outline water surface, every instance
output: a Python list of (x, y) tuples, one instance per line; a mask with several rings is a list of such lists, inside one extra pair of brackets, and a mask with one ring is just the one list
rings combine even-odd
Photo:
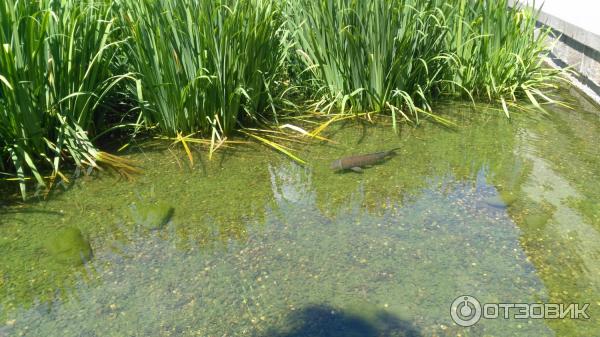
[[(197, 164), (191, 169), (181, 151), (147, 143), (132, 149), (128, 156), (139, 161), (146, 173), (130, 183), (107, 173), (79, 178), (46, 201), (3, 207), (0, 222), (0, 335), (62, 336), (594, 336), (600, 329), (600, 143), (600, 115), (577, 103), (575, 111), (554, 107), (548, 116), (515, 115), (510, 121), (494, 110), (450, 105), (444, 108), (460, 126), (453, 130), (429, 123), (403, 128), (398, 136), (389, 126), (352, 123), (334, 125), (326, 136), (337, 142), (296, 147), (309, 166), (300, 166), (275, 153), (255, 145), (241, 146), (218, 153), (210, 162), (202, 151), (196, 153)], [(484, 320), (467, 329), (451, 322), (450, 303), (460, 295), (472, 295), (484, 303), (589, 303), (590, 320)], [(44, 249), (49, 234), (66, 227), (77, 227), (89, 238), (95, 256), (83, 266), (62, 264)], [(400, 146), (397, 157), (358, 173), (333, 174), (328, 163), (344, 155), (378, 151)], [(134, 218), (131, 205), (168, 204), (174, 208), (173, 218), (161, 229), (149, 229)]]

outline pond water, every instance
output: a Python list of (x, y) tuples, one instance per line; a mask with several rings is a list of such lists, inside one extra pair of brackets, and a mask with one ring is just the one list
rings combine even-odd
[[(129, 182), (107, 173), (79, 178), (44, 201), (1, 208), (0, 227), (0, 336), (469, 336), (596, 336), (600, 330), (600, 179), (600, 114), (576, 101), (574, 111), (556, 107), (547, 116), (520, 114), (509, 121), (498, 110), (450, 105), (442, 107), (460, 126), (453, 130), (429, 123), (403, 128), (398, 136), (389, 125), (335, 124), (326, 136), (337, 142), (295, 147), (309, 164), (301, 167), (274, 152), (256, 145), (238, 146), (220, 152), (209, 162), (204, 151), (196, 153), (196, 163), (191, 169), (183, 152), (154, 144), (134, 145), (127, 156), (137, 160), (146, 173)], [(452, 302), (463, 294), (475, 297), (481, 303), (587, 303), (589, 319), (482, 319), (470, 328), (454, 324), (450, 314)], [(350, 154), (375, 152), (399, 146), (396, 157), (358, 173), (334, 174), (329, 167), (331, 160)], [(68, 238), (89, 242), (93, 252), (83, 264), (59, 257), (55, 233), (62, 233), (70, 227)]]

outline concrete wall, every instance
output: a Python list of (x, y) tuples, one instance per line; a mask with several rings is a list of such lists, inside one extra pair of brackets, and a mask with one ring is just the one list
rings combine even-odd
[(600, 0), (549, 0), (543, 1), (523, 0), (520, 3), (541, 8), (539, 25), (550, 27), (553, 33), (553, 42), (556, 42), (551, 57), (553, 62), (558, 66), (571, 66), (579, 73), (573, 80), (575, 85), (600, 104)]

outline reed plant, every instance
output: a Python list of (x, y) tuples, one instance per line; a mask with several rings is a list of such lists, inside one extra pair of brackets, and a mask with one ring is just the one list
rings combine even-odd
[[(550, 53), (551, 46), (548, 42), (550, 28), (536, 28), (540, 11), (525, 7), (519, 3), (509, 6), (508, 0), (489, 1), (467, 0), (456, 0), (453, 6), (446, 6), (448, 22), (452, 30), (447, 36), (449, 63), (447, 76), (449, 87), (444, 89), (449, 93), (460, 94), (490, 101), (499, 101), (508, 115), (507, 102), (519, 102), (521, 97), (539, 107), (538, 100), (547, 102), (552, 101), (545, 93), (563, 79), (564, 71), (551, 68), (544, 63), (544, 57)], [(444, 1), (440, 0), (438, 6), (444, 6)]]
[(155, 0), (141, 1), (117, 0), (123, 11), (123, 26), (131, 37), (129, 60), (133, 68), (139, 75), (138, 86), (132, 88), (142, 103), (145, 119), (150, 125), (158, 125), (161, 133), (172, 136), (182, 133), (199, 133), (205, 137), (220, 137), (247, 123), (255, 123), (273, 117), (276, 113), (273, 96), (276, 79), (284, 69), (283, 30), (278, 0)]
[(505, 109), (507, 100), (516, 101), (524, 97), (539, 107), (538, 99), (552, 101), (543, 92), (561, 78), (562, 72), (550, 69), (543, 64), (543, 57), (550, 52), (546, 41), (548, 30), (535, 31), (538, 13), (518, 5), (509, 8), (507, 0), (491, 1), (469, 0), (378, 0), (366, 1), (344, 0), (300, 0), (287, 2), (286, 13), (288, 26), (294, 37), (297, 64), (301, 64), (302, 82), (308, 94), (314, 98), (317, 110), (345, 112), (386, 111), (397, 117), (417, 122), (420, 114), (432, 115), (431, 104), (438, 96), (502, 102)]
[(301, 0), (288, 2), (287, 13), (288, 23), (296, 42), (296, 56), (310, 77), (305, 85), (315, 98), (317, 109), (329, 112), (332, 108), (358, 112), (387, 110), (411, 118), (418, 118), (418, 111), (430, 110), (429, 102), (437, 95), (438, 77), (442, 73), (444, 62), (438, 56), (445, 52), (446, 36), (449, 30), (442, 12), (427, 1), (413, 0), (382, 0), (366, 1), (344, 0)]
[[(116, 126), (107, 121), (103, 112), (107, 106), (122, 106), (119, 100), (126, 101), (141, 112), (138, 121), (183, 144), (191, 159), (191, 153), (185, 142), (194, 137), (210, 138), (211, 153), (237, 128), (276, 121), (287, 88), (300, 88), (287, 98), (301, 106), (306, 96), (315, 110), (327, 113), (357, 113), (383, 112), (391, 114), (395, 128), (400, 120), (416, 122), (424, 115), (445, 123), (446, 119), (433, 112), (432, 105), (439, 97), (464, 98), (499, 102), (508, 116), (508, 106), (528, 101), (541, 108), (540, 101), (553, 101), (547, 94), (564, 72), (547, 68), (542, 58), (550, 52), (546, 40), (550, 31), (536, 28), (538, 12), (516, 5), (509, 7), (508, 0), (489, 1), (473, 0), (148, 0), (39, 0), (35, 1), (3, 0), (0, 4), (0, 174), (18, 181), (23, 196), (27, 180), (31, 178), (43, 187), (60, 175), (63, 163), (94, 167), (100, 161), (124, 171), (135, 171), (127, 162), (98, 150), (93, 143), (94, 136), (125, 125), (117, 110), (110, 115)], [(286, 148), (247, 129), (241, 132), (296, 158)], [(314, 137), (317, 133), (287, 125)], [(316, 129), (321, 131), (331, 120)]]
[(94, 131), (94, 116), (101, 106), (105, 97), (127, 75), (115, 76), (109, 71), (120, 41), (115, 41), (111, 38), (117, 28), (111, 16), (112, 10), (108, 3), (91, 0), (85, 1), (68, 0), (58, 1), (49, 0), (31, 1), (3, 0), (0, 4), (0, 158), (1, 170), (19, 182), (21, 192), (24, 198), (27, 179), (32, 176), (39, 185), (46, 186), (48, 180), (44, 172), (50, 171), (50, 182), (58, 175), (67, 179), (61, 172), (62, 163), (66, 160), (78, 166), (88, 165), (93, 166), (104, 157), (90, 141), (89, 131)]

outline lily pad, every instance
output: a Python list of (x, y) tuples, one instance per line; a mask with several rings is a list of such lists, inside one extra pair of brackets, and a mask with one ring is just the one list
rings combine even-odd
[(57, 261), (63, 264), (74, 265), (81, 265), (86, 261), (91, 259), (93, 254), (89, 241), (85, 238), (79, 229), (72, 227), (66, 227), (68, 228), (61, 229), (51, 235), (45, 242), (45, 247), (49, 254)]
[(157, 203), (147, 203), (133, 204), (130, 208), (134, 221), (139, 225), (141, 225), (149, 229), (161, 229), (169, 222), (174, 212), (174, 208), (166, 203), (159, 202)]

